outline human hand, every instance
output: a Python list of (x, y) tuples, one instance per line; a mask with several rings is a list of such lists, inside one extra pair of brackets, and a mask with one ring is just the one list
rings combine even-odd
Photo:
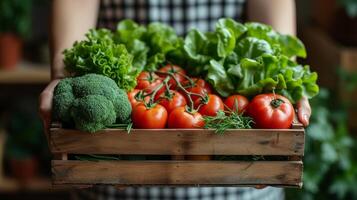
[(50, 127), (51, 119), (51, 115), (52, 103), (53, 93), (54, 89), (60, 80), (61, 79), (53, 79), (42, 92), (39, 97), (39, 113), (43, 123), (44, 131), (48, 142), (48, 132)]
[(308, 99), (305, 97), (304, 97), (298, 102), (297, 103), (297, 112), (299, 121), (303, 124), (304, 128), (305, 127), (309, 125), (309, 121), (311, 114), (311, 108)]

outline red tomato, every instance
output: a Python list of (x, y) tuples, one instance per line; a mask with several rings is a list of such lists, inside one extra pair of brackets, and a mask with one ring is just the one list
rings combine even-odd
[(148, 108), (142, 103), (141, 103), (136, 106), (135, 107), (132, 112), (132, 121), (135, 128), (144, 129), (160, 129), (165, 128), (165, 126), (167, 122), (168, 114), (166, 110), (162, 105), (158, 104), (157, 104), (150, 108)]
[[(181, 83), (182, 82), (186, 79), (185, 78), (183, 75), (186, 75), (186, 72), (180, 67), (176, 65), (173, 65), (169, 64), (163, 67), (158, 70), (160, 72), (169, 72), (174, 73), (174, 77), (178, 80), (177, 81)], [(172, 89), (176, 88), (177, 84), (175, 80), (172, 78), (171, 77), (168, 83), (169, 83), (171, 89)], [(160, 77), (164, 78), (167, 76), (163, 74), (158, 74)]]
[[(152, 83), (147, 87), (143, 89), (145, 93), (150, 93), (154, 91), (157, 87), (159, 87), (162, 82), (162, 80), (161, 79), (157, 79), (156, 81)], [(160, 94), (165, 91), (165, 87), (164, 86), (157, 92), (160, 93)]]
[(166, 95), (167, 94), (163, 93), (159, 96), (160, 97), (155, 99), (158, 100), (161, 105), (165, 107), (169, 114), (171, 111), (178, 107), (184, 106), (186, 105), (186, 101), (183, 95), (176, 91), (170, 90), (171, 96), (172, 97), (166, 97)]
[[(186, 88), (187, 91), (192, 93), (199, 94), (203, 96), (206, 96), (204, 95), (209, 94), (205, 89), (197, 85), (195, 86), (190, 88)], [(191, 93), (191, 98), (194, 102), (195, 101), (201, 97), (197, 95), (192, 95)], [(189, 101), (189, 99), (187, 95), (182, 91), (181, 92), (185, 98), (188, 103)]]
[[(160, 79), (157, 79), (145, 88), (143, 90), (145, 94), (148, 94), (152, 92), (159, 87), (160, 87), (160, 86), (163, 81), (159, 78)], [(163, 93), (164, 93), (166, 89), (164, 85), (162, 85), (160, 89), (157, 92), (154, 98), (160, 97), (159, 96)]]
[[(211, 94), (212, 92), (212, 88), (210, 84), (204, 80), (200, 78), (191, 78), (192, 82), (193, 80), (194, 86), (192, 87), (198, 86), (204, 89), (205, 89), (207, 94)], [(189, 80), (185, 80), (187, 81), (184, 81), (183, 85), (185, 86), (190, 85), (190, 81)]]
[(197, 99), (195, 102), (195, 106), (197, 109), (199, 105), (202, 104), (199, 109), (199, 112), (204, 116), (216, 116), (217, 112), (220, 110), (224, 110), (224, 105), (222, 100), (217, 95), (209, 94), (208, 96), (208, 100), (207, 102), (203, 102), (205, 101), (201, 99)]
[(254, 121), (257, 128), (278, 129), (283, 129), (290, 128), (294, 118), (295, 112), (294, 114), (294, 109), (292, 105), (288, 99), (280, 95), (274, 94), (260, 94), (253, 98), (253, 99), (248, 106), (247, 110), (247, 114), (252, 117)]
[[(135, 95), (140, 91), (139, 89), (135, 89), (127, 93), (129, 101), (130, 101), (132, 108), (133, 108), (139, 103), (141, 102), (135, 99)], [(145, 97), (145, 102), (149, 102), (150, 98), (149, 96), (147, 97)]]
[(246, 109), (249, 103), (248, 99), (245, 97), (241, 95), (230, 95), (224, 102), (224, 104), (231, 110), (239, 113), (243, 113)]
[(201, 128), (204, 126), (204, 122), (201, 114), (197, 112), (192, 112), (194, 113), (187, 112), (185, 106), (181, 107), (179, 107), (173, 110), (170, 114), (168, 120), (168, 128)]
[(161, 78), (156, 75), (156, 74), (148, 72), (142, 71), (137, 78), (137, 84), (135, 88), (136, 89), (145, 89), (152, 85), (157, 85), (161, 83), (162, 82)]

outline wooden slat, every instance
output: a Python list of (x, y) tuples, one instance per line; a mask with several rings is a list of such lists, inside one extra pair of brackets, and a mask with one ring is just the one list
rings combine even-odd
[(80, 186), (80, 185), (97, 184), (124, 185), (227, 185), (245, 186), (248, 185), (267, 185), (290, 186), (301, 187), (302, 177), (302, 161), (254, 161), (250, 162), (242, 161), (151, 161), (102, 161), (98, 162), (82, 161), (62, 161), (54, 160), (52, 164), (53, 182), (55, 185), (68, 184)]
[(18, 65), (15, 69), (11, 70), (0, 70), (0, 84), (44, 84), (50, 82), (50, 67), (48, 66), (43, 66), (40, 64), (22, 62), (18, 64)]
[(227, 130), (224, 135), (216, 135), (213, 130), (197, 129), (161, 129), (157, 130), (149, 129), (133, 129), (129, 135), (125, 130), (115, 129), (107, 129), (93, 134), (82, 132), (75, 130), (69, 130), (57, 128), (51, 128), (50, 143), (52, 153), (104, 154), (114, 154), (175, 155), (303, 155), (304, 145), (304, 129), (300, 128), (296, 129), (289, 129), (271, 130), (261, 129)]

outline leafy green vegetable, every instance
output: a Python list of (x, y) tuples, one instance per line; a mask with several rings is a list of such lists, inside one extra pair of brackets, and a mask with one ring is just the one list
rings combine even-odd
[(104, 75), (113, 79), (117, 83), (119, 87), (128, 91), (135, 87), (136, 83), (136, 78), (140, 70), (136, 70), (132, 68), (132, 64), (133, 56), (129, 54), (124, 45), (114, 43), (112, 34), (109, 30), (103, 29), (99, 29), (97, 30), (91, 30), (86, 35), (86, 40), (74, 43), (73, 47), (64, 51), (64, 59), (65, 69), (69, 72), (77, 76), (79, 76), (90, 73), (95, 73)]
[(296, 57), (306, 57), (305, 47), (300, 40), (293, 36), (281, 34), (275, 31), (269, 26), (258, 23), (251, 23), (241, 24), (231, 19), (221, 19), (217, 22), (215, 31), (204, 33), (194, 29), (189, 32), (184, 41), (183, 50), (185, 54), (187, 62), (185, 66), (192, 75), (197, 75), (202, 76), (213, 85), (215, 89), (220, 95), (225, 97), (235, 93), (240, 93), (249, 97), (265, 92), (270, 92), (274, 90), (290, 99), (293, 103), (297, 101), (303, 96), (310, 98), (314, 96), (318, 93), (319, 89), (316, 83), (317, 78), (317, 74), (310, 71), (309, 66), (302, 66), (293, 60)]
[(114, 37), (115, 42), (119, 44), (125, 44), (129, 51), (134, 57), (133, 61), (133, 65), (136, 69), (140, 70), (153, 71), (157, 69), (159, 65), (163, 64), (165, 62), (170, 61), (170, 57), (175, 58), (178, 54), (182, 54), (180, 51), (183, 44), (183, 39), (178, 36), (175, 32), (172, 27), (161, 23), (152, 23), (145, 27), (138, 24), (131, 20), (124, 20), (119, 22)]
[(294, 36), (281, 34), (273, 30), (270, 26), (258, 23), (250, 23), (242, 24), (228, 18), (218, 19), (215, 31), (205, 33), (193, 28), (184, 39), (178, 36), (171, 26), (160, 23), (152, 23), (147, 26), (140, 25), (131, 20), (124, 20), (118, 23), (117, 30), (113, 33), (106, 29), (92, 30), (87, 35), (87, 40), (75, 43), (73, 48), (65, 51), (65, 59), (66, 69), (76, 75), (82, 75), (88, 73), (97, 73), (105, 75), (115, 80), (120, 87), (129, 90), (135, 86), (135, 78), (141, 70), (153, 71), (162, 65), (168, 63), (182, 65), (191, 75), (203, 77), (212, 84), (217, 92), (224, 97), (234, 93), (240, 93), (249, 97), (265, 92), (276, 92), (285, 96), (294, 103), (304, 96), (310, 98), (316, 95), (319, 89), (316, 83), (317, 74), (310, 71), (309, 67), (299, 65), (293, 58), (298, 57), (306, 57), (306, 52), (303, 43)]

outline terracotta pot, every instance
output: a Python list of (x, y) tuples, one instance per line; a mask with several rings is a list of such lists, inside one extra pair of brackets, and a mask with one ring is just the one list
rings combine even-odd
[(24, 183), (25, 183), (32, 179), (37, 175), (38, 169), (38, 160), (32, 157), (28, 157), (30, 158), (20, 159), (11, 159), (9, 164), (10, 164), (11, 171), (13, 175), (19, 182)]
[(5, 69), (13, 69), (15, 68), (18, 61), (20, 60), (22, 52), (22, 42), (20, 38), (14, 34), (12, 33), (0, 33), (0, 68)]

